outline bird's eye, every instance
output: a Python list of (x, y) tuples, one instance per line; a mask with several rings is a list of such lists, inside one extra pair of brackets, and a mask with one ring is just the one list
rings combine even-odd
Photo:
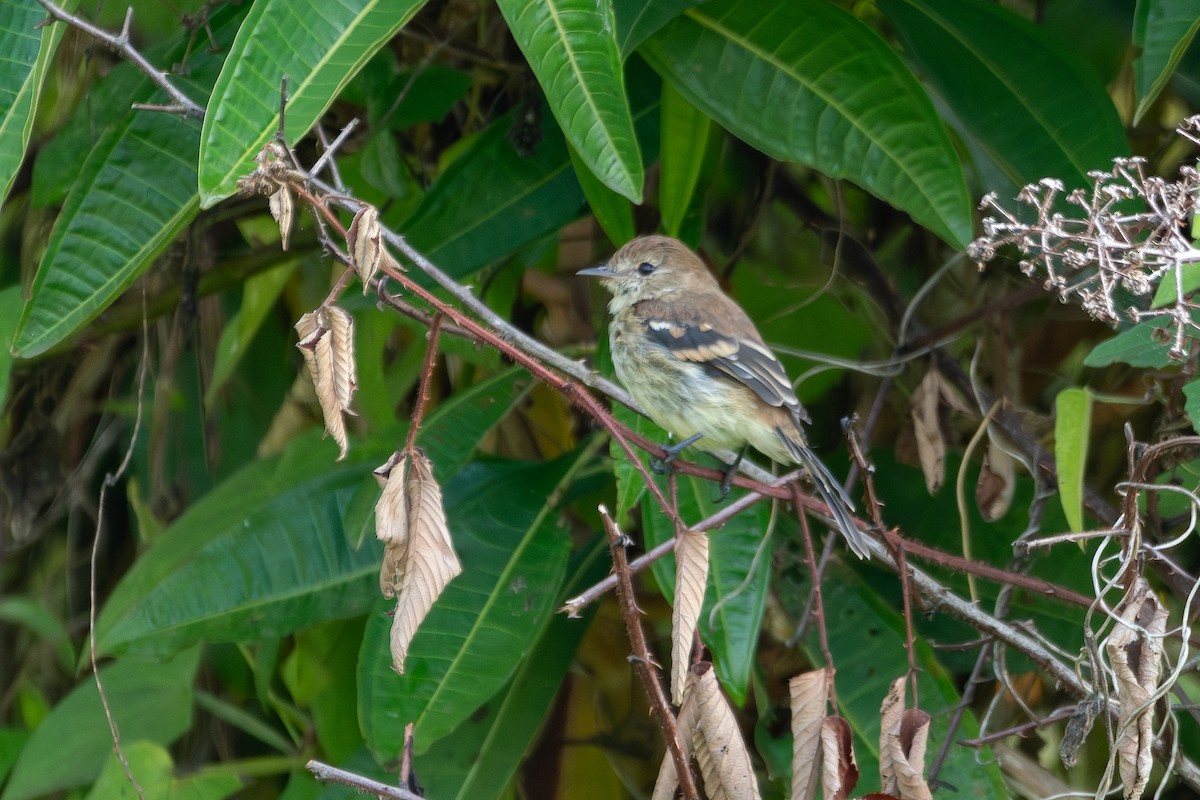
[(644, 275), (648, 275), (655, 271), (656, 267), (654, 264), (647, 262), (643, 262), (637, 268), (640, 273)]

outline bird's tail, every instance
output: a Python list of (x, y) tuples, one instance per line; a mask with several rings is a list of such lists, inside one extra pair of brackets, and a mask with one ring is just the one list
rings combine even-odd
[(838, 528), (846, 540), (852, 552), (861, 559), (870, 559), (870, 552), (866, 534), (860, 530), (853, 516), (854, 503), (832, 474), (805, 442), (797, 420), (795, 433), (776, 427), (776, 433), (795, 460), (807, 470), (819, 494), (828, 507)]

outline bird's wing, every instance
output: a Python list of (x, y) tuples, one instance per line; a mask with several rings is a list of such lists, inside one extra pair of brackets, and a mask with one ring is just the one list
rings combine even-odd
[[(724, 332), (713, 322), (698, 318), (682, 319), (666, 304), (647, 304), (639, 309), (639, 316), (646, 321), (648, 337), (682, 360), (703, 365), (710, 371), (722, 374), (750, 388), (765, 402), (773, 406), (796, 409), (805, 416), (782, 365), (762, 342)], [(742, 313), (730, 328), (748, 327), (754, 329)]]

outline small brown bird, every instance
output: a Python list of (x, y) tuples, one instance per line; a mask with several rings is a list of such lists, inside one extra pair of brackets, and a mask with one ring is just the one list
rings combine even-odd
[(724, 293), (702, 260), (684, 244), (670, 237), (655, 235), (635, 239), (618, 250), (607, 264), (579, 271), (577, 275), (598, 277), (613, 296), (608, 306), (611, 315), (610, 342), (617, 377), (651, 419), (682, 441), (667, 449), (669, 464), (681, 450), (702, 437), (708, 448), (741, 451), (748, 444), (780, 464), (800, 464), (806, 469), (853, 552), (861, 558), (870, 557), (865, 535), (852, 518), (852, 501), (807, 444), (802, 425), (810, 420), (782, 367), (744, 311)]

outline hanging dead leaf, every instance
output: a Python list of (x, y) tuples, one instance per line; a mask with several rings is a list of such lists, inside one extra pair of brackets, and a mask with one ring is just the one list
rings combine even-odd
[(287, 251), (294, 219), (294, 199), (290, 190), (286, 185), (281, 185), (269, 198), (269, 206), (270, 212), (278, 224), (280, 231), (282, 249)]
[(1117, 624), (1105, 645), (1115, 675), (1116, 695), (1120, 705), (1115, 751), (1126, 800), (1140, 800), (1148, 782), (1152, 765), (1153, 725), (1154, 708), (1149, 698), (1158, 690), (1163, 652), (1162, 640), (1168, 615), (1144, 579), (1138, 578), (1129, 601), (1121, 611), (1120, 618), (1125, 624)]
[(936, 494), (944, 483), (945, 473), (945, 441), (940, 427), (939, 412), (942, 379), (936, 368), (931, 367), (913, 393), (911, 400), (911, 414), (919, 459), (929, 494)]
[[(686, 691), (683, 703), (680, 707), (676, 720), (676, 729), (678, 733), (679, 745), (685, 761), (690, 763), (692, 756), (692, 730), (695, 726), (695, 692)], [(669, 751), (664, 755), (650, 800), (674, 800), (679, 783), (678, 774), (675, 761)]]
[(791, 727), (793, 736), (792, 759), (792, 775), (790, 800), (812, 800), (815, 796), (821, 775), (821, 729), (826, 716), (828, 672), (824, 668), (794, 676), (788, 682), (790, 699)]
[(412, 453), (406, 477), (408, 536), (402, 583), (394, 588), (398, 599), (391, 632), (391, 651), (394, 669), (402, 674), (408, 649), (420, 624), (448, 583), (463, 570), (455, 552), (446, 520), (441, 491), (433, 475), (431, 463), (418, 449)]
[(297, 345), (303, 355), (315, 388), (327, 431), (339, 446), (339, 460), (345, 457), (348, 450), (348, 440), (344, 413), (354, 414), (349, 405), (356, 385), (353, 333), (353, 318), (344, 310), (335, 306), (322, 306), (315, 311), (304, 314), (295, 325), (299, 338)]
[(924, 763), (930, 720), (928, 713), (917, 709), (904, 709), (906, 679), (902, 677), (894, 680), (881, 707), (880, 755), (881, 790), (904, 800), (932, 800), (932, 794), (924, 777)]
[(1009, 510), (1014, 495), (1016, 463), (1011, 455), (989, 437), (989, 445), (984, 457), (975, 492), (977, 506), (984, 520), (991, 522), (1003, 517)]
[(846, 800), (857, 784), (859, 778), (859, 774), (853, 750), (853, 735), (848, 721), (839, 716), (828, 716), (822, 723), (820, 732), (822, 776), (822, 796), (828, 800)]
[(731, 707), (722, 692), (711, 664), (704, 662), (692, 667), (692, 676), (688, 682), (688, 692), (695, 695), (695, 723), (692, 729), (692, 747), (703, 779), (705, 792), (711, 800), (747, 800), (760, 797), (748, 750)]
[(1077, 705), (1065, 727), (1062, 740), (1060, 744), (1060, 760), (1067, 769), (1074, 767), (1077, 762), (1077, 752), (1086, 740), (1093, 727), (1097, 717), (1107, 704), (1104, 698), (1096, 694), (1091, 694)]
[(676, 567), (675, 592), (672, 619), (672, 661), (671, 688), (672, 704), (682, 706), (685, 688), (690, 674), (691, 653), (706, 588), (709, 562), (708, 551), (708, 538), (706, 534), (688, 530), (677, 536), (675, 545)]
[(406, 478), (408, 460), (399, 452), (395, 452), (385, 464), (376, 469), (374, 473), (381, 484), (383, 490), (375, 508), (376, 535), (386, 545), (380, 575), (380, 586), (382, 594), (389, 598), (395, 596), (397, 588), (403, 584), (409, 540), (408, 505)]
[(351, 262), (361, 281), (364, 295), (370, 290), (370, 283), (382, 264), (387, 253), (382, 237), (382, 230), (377, 209), (370, 205), (364, 205), (355, 216), (350, 227), (347, 231), (346, 236)]

